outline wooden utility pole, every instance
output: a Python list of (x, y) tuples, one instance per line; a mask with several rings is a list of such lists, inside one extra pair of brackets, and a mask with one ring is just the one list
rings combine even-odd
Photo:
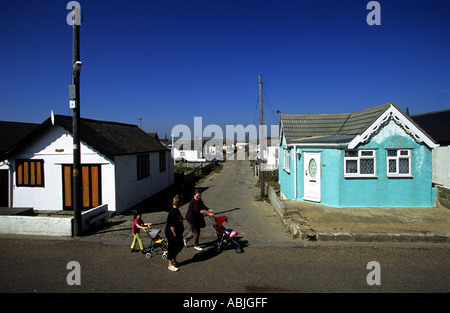
[(74, 236), (81, 236), (82, 232), (81, 211), (82, 211), (81, 168), (80, 134), (80, 72), (81, 68), (80, 53), (80, 26), (81, 16), (80, 8), (73, 7), (74, 16), (73, 27), (73, 56), (71, 93), (73, 114), (72, 122), (73, 132), (73, 179), (72, 202), (74, 213)]
[(264, 177), (262, 169), (263, 165), (263, 147), (264, 143), (263, 118), (263, 98), (262, 75), (259, 75), (259, 96), (260, 116), (259, 137), (260, 153), (259, 172), (261, 197), (264, 197)]

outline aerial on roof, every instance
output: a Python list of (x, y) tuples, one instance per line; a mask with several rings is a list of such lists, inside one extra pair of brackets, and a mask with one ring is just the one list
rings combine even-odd
[[(102, 121), (80, 118), (80, 140), (97, 150), (113, 161), (115, 156), (168, 150), (165, 146), (142, 130), (136, 125), (126, 124), (114, 122)], [(61, 115), (55, 115), (53, 123), (51, 117), (36, 128), (27, 136), (20, 141), (11, 149), (6, 153), (9, 155), (35, 138), (54, 125), (58, 125), (70, 133), (72, 133), (72, 117)]]

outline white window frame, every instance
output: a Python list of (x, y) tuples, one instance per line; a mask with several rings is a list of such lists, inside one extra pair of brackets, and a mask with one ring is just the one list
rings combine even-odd
[[(387, 177), (413, 177), (411, 173), (411, 149), (386, 149), (386, 167)], [(409, 166), (408, 173), (401, 173), (399, 172), (400, 166), (399, 167), (400, 159), (408, 159), (408, 164)], [(394, 172), (390, 172), (389, 170), (389, 166), (390, 160), (392, 160), (396, 162), (396, 171)], [(397, 151), (396, 156), (389, 156), (389, 151)]]
[(291, 153), (291, 149), (285, 149), (287, 148), (283, 149), (283, 169), (288, 173), (290, 173), (290, 165)]
[[(349, 178), (375, 178), (377, 177), (376, 172), (376, 150), (370, 149), (366, 149), (364, 150), (344, 150), (344, 177)], [(372, 159), (374, 162), (374, 170), (372, 174), (361, 174), (360, 171), (360, 166), (361, 160), (365, 160), (363, 159)], [(347, 173), (347, 161), (353, 161), (357, 161), (357, 172), (355, 173)], [(346, 156), (346, 152), (357, 152), (357, 156)], [(368, 153), (369, 152), (373, 155), (364, 155), (364, 153)]]

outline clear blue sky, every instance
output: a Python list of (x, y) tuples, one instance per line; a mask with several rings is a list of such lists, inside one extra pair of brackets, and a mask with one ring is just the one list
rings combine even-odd
[[(116, 1), (80, 0), (84, 19), (81, 28), (81, 117), (137, 124), (141, 116), (144, 131), (157, 131), (162, 139), (178, 123), (192, 127), (194, 116), (203, 116), (203, 125), (258, 124), (258, 74), (262, 75), (264, 86), (265, 124), (277, 124), (277, 110), (288, 114), (353, 112), (391, 102), (413, 114), (450, 109), (450, 1), (381, 0), (381, 26), (369, 26), (366, 22), (368, 0), (145, 0)], [(57, 114), (72, 115), (68, 101), (68, 86), (71, 82), (72, 54), (72, 27), (66, 23), (68, 1), (54, 0), (33, 1), (29, 0), (9, 1), (1, 0), (0, 5), (0, 120), (41, 123), (50, 116), (51, 109)]]

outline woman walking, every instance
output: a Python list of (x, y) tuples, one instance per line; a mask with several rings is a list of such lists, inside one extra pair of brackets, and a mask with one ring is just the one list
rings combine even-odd
[(182, 198), (180, 195), (174, 196), (172, 209), (171, 209), (167, 218), (165, 233), (166, 237), (168, 241), (168, 255), (167, 253), (169, 263), (168, 268), (171, 271), (177, 271), (179, 270), (177, 266), (176, 258), (178, 254), (183, 248), (183, 231), (184, 233), (183, 217), (179, 209), (182, 204)]
[(187, 245), (187, 241), (194, 237), (194, 249), (198, 251), (204, 250), (199, 246), (200, 229), (205, 227), (206, 225), (204, 218), (205, 215), (214, 216), (214, 210), (209, 209), (203, 202), (201, 198), (201, 191), (198, 189), (196, 189), (193, 197), (189, 204), (188, 210), (186, 214), (186, 219), (190, 226), (190, 232), (184, 239), (184, 245)]

